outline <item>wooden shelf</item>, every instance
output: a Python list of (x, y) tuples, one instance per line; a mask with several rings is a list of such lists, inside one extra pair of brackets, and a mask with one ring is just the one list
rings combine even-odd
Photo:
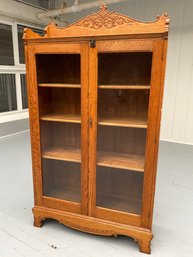
[(141, 118), (124, 118), (126, 117), (108, 118), (103, 117), (98, 119), (98, 123), (99, 125), (110, 126), (124, 127), (139, 128), (147, 128), (147, 119)]
[(81, 153), (80, 149), (76, 148), (72, 148), (56, 147), (52, 147), (47, 149), (42, 152), (42, 157), (48, 159), (60, 160), (74, 162), (80, 163), (81, 161)]
[[(97, 153), (97, 165), (107, 167), (117, 168), (135, 171), (142, 172), (144, 172), (144, 156), (127, 154), (123, 153), (107, 152), (101, 151)], [(81, 150), (76, 148), (75, 148), (74, 148), (52, 147), (47, 149), (42, 152), (42, 158), (66, 161), (81, 163)]]
[(81, 123), (81, 121), (80, 114), (66, 114), (52, 113), (50, 114), (42, 115), (40, 118), (40, 120), (49, 121), (66, 122), (71, 123)]
[[(120, 195), (110, 194), (112, 195), (107, 195), (99, 193), (97, 195), (97, 207), (102, 207), (106, 209), (112, 209), (120, 211), (124, 211), (130, 213), (137, 213), (137, 214), (141, 213), (141, 208), (142, 204), (139, 200), (131, 199), (127, 199), (129, 198)], [(66, 187), (61, 187), (61, 189), (58, 185), (57, 188), (53, 188), (43, 194), (45, 194), (45, 196), (64, 200), (76, 202), (80, 202), (80, 190)]]
[(98, 88), (101, 89), (127, 89), (131, 90), (129, 89), (140, 90), (146, 90), (150, 89), (150, 85), (99, 85)]
[(117, 168), (129, 170), (141, 172), (144, 172), (144, 156), (127, 154), (124, 153), (108, 152), (101, 151), (97, 153), (97, 165), (105, 167), (108, 167)]
[[(147, 128), (147, 120), (143, 118), (123, 118), (125, 117), (109, 118), (102, 117), (98, 119), (98, 125), (111, 126), (123, 127), (140, 128)], [(48, 121), (64, 122), (73, 123), (81, 123), (81, 118), (80, 114), (66, 114), (52, 113), (50, 114), (42, 115), (39, 120)]]
[(79, 84), (69, 84), (55, 83), (39, 83), (38, 86), (41, 87), (49, 87), (64, 88), (81, 88), (81, 85)]
[(58, 186), (55, 188), (53, 188), (46, 192), (45, 193), (46, 196), (60, 199), (69, 201), (80, 202), (81, 200), (81, 195), (80, 190), (76, 189), (69, 188), (67, 187), (62, 187)]
[(142, 203), (138, 200), (132, 199), (128, 199), (130, 198), (119, 195), (113, 194), (109, 195), (98, 193), (97, 196), (97, 200), (96, 204), (98, 208), (102, 207), (106, 209), (110, 209), (132, 213), (140, 214), (141, 213)]

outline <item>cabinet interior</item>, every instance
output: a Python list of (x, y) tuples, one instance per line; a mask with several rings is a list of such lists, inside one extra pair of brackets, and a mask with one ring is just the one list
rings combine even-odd
[(53, 122), (45, 121), (41, 121), (41, 143), (42, 151), (46, 151), (47, 149), (54, 148), (75, 149), (80, 149), (81, 142), (80, 135), (81, 128), (80, 124), (66, 123)]
[(151, 52), (130, 52), (126, 53), (98, 53), (98, 104), (97, 109), (98, 113), (97, 140), (97, 159), (96, 182), (96, 205), (99, 207), (137, 214), (141, 214), (142, 206), (142, 198), (144, 174), (146, 142), (146, 138), (148, 119), (148, 112), (150, 89), (152, 54)]
[(96, 193), (97, 191), (96, 200), (96, 205), (101, 207), (130, 213), (141, 214), (142, 202), (143, 180), (143, 173), (136, 172), (127, 170), (110, 168), (104, 167), (97, 167), (97, 177), (96, 182), (97, 186)]
[[(101, 151), (109, 151), (122, 153), (129, 154), (142, 155), (143, 157), (145, 153), (146, 135), (146, 129), (131, 128), (106, 126), (98, 126), (98, 135), (97, 142), (98, 150)], [(127, 138), (128, 140), (125, 139)]]
[(38, 91), (39, 103), (39, 109), (40, 119), (42, 120), (63, 121), (68, 121), (68, 120), (76, 123), (80, 123), (81, 105), (81, 92), (80, 88), (68, 88), (46, 87), (39, 87)]
[(54, 83), (73, 84), (80, 84), (80, 54), (38, 54), (36, 55), (36, 59), (37, 79), (38, 83), (51, 83), (56, 84)]
[[(152, 53), (134, 52), (130, 53), (98, 53), (98, 75), (97, 134), (96, 157), (96, 201), (98, 206), (115, 210), (140, 214), (142, 206), (143, 174), (144, 170), (147, 126), (151, 71)], [(81, 102), (80, 54), (45, 54), (43, 55), (36, 55), (39, 113), (41, 137), (41, 142), (44, 195), (70, 201), (80, 202), (81, 180)]]
[(76, 202), (80, 202), (81, 200), (81, 179), (80, 164), (78, 163), (69, 162), (54, 160), (47, 159), (43, 159), (42, 168), (43, 166), (43, 192), (45, 196)]
[(107, 86), (114, 85), (150, 85), (151, 72), (152, 52), (126, 52), (118, 53), (115, 52), (111, 53), (98, 53), (98, 81), (99, 85), (109, 85)]
[(120, 126), (140, 127), (140, 126), (144, 128), (147, 127), (148, 103), (149, 103), (149, 90), (138, 90), (130, 89), (132, 90), (118, 89), (98, 89), (98, 114), (99, 124), (103, 124), (108, 121), (115, 125)]

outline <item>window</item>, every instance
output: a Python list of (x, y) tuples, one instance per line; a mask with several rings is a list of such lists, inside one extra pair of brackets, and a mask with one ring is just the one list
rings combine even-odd
[(0, 65), (14, 65), (13, 47), (12, 31), (12, 27), (10, 25), (0, 24)]
[(16, 110), (17, 108), (16, 92), (15, 79), (15, 75), (13, 74), (0, 74), (0, 112), (4, 112)]
[(22, 108), (24, 109), (28, 108), (27, 92), (26, 81), (26, 74), (20, 74), (21, 83), (22, 99)]
[(27, 113), (28, 104), (27, 95), (25, 67), (25, 60), (23, 40), (23, 32), (24, 28), (29, 27), (33, 29), (36, 32), (42, 35), (44, 31), (38, 28), (33, 28), (29, 26), (22, 24), (18, 24), (15, 22), (0, 21), (0, 123), (4, 121), (9, 121), (22, 118), (28, 117), (28, 111)]

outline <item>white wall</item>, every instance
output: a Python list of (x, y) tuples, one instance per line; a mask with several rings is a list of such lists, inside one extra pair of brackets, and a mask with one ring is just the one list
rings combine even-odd
[[(157, 15), (167, 11), (170, 17), (170, 26), (168, 48), (168, 53), (166, 74), (165, 83), (165, 89), (163, 105), (161, 133), (161, 139), (164, 140), (193, 144), (193, 15), (192, 17), (193, 9), (193, 0), (134, 0), (127, 3), (113, 4), (108, 9), (117, 11), (141, 20), (154, 20)], [(78, 13), (69, 14), (62, 18), (70, 23), (97, 9), (93, 9)], [(81, 3), (89, 1), (87, 0), (80, 0)], [(72, 3), (74, 1), (68, 1), (68, 3)]]

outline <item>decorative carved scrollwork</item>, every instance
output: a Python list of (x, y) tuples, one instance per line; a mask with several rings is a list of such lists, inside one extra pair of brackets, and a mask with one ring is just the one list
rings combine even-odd
[(155, 21), (149, 21), (145, 22), (131, 18), (125, 15), (120, 14), (113, 11), (107, 11), (107, 6), (104, 4), (100, 6), (100, 11), (87, 16), (76, 22), (70, 25), (63, 28), (59, 27), (53, 23), (50, 23), (45, 29), (45, 35), (41, 36), (30, 29), (25, 29), (23, 37), (25, 42), (29, 39), (40, 39), (61, 38), (62, 41), (67, 38), (82, 37), (87, 36), (85, 37), (105, 35), (109, 36), (109, 30), (112, 30), (112, 35), (122, 35), (120, 34), (130, 35), (139, 34), (137, 35), (149, 36), (149, 34), (159, 34), (167, 39), (168, 32), (169, 18), (167, 14), (163, 14), (162, 16), (158, 16)]
[(107, 29), (112, 29), (110, 28), (116, 27), (122, 25), (126, 23), (130, 23), (134, 22), (134, 20), (126, 16), (118, 14), (114, 12), (108, 12), (107, 9), (106, 5), (102, 4), (99, 12), (95, 14), (93, 14), (84, 19), (79, 21), (80, 22), (75, 23), (75, 26), (85, 27), (87, 28), (94, 29), (96, 30), (101, 28), (104, 27)]
[(62, 219), (60, 220), (59, 221), (59, 222), (67, 226), (78, 230), (83, 231), (94, 234), (102, 235), (111, 236), (117, 236), (115, 232), (114, 231), (108, 230), (97, 229), (89, 227), (81, 226), (81, 225), (70, 222), (68, 220)]

